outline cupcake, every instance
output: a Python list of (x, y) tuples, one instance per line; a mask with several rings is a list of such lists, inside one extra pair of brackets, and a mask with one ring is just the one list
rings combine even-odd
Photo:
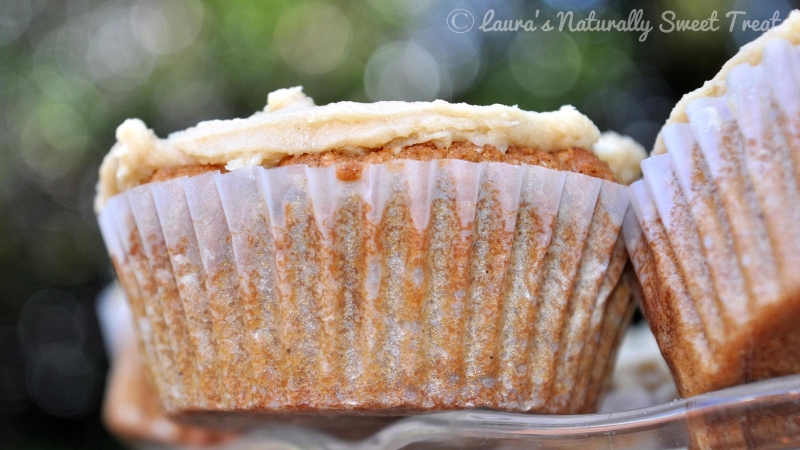
[(684, 397), (761, 379), (800, 373), (800, 242), (800, 14), (794, 11), (785, 22), (741, 49), (711, 81), (679, 102), (660, 134), (652, 156), (642, 163), (644, 179), (631, 185), (632, 210), (626, 218), (625, 233), (627, 246), (644, 291), (643, 310)]
[(207, 122), (160, 140), (139, 120), (128, 120), (117, 129), (117, 143), (103, 162), (96, 206), (103, 235), (119, 279), (129, 298), (145, 366), (165, 413), (184, 420), (216, 424), (303, 414), (391, 416), (478, 407), (517, 412), (574, 413), (594, 410), (611, 371), (612, 357), (631, 314), (631, 278), (622, 274), (628, 260), (620, 228), (629, 202), (626, 186), (616, 182), (610, 168), (591, 152), (600, 134), (590, 120), (570, 107), (547, 113), (525, 112), (516, 107), (402, 102), (314, 104), (298, 87), (270, 93), (266, 110), (245, 119)]

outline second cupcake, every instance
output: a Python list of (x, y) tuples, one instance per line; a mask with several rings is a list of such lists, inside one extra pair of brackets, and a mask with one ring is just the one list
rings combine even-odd
[(626, 220), (625, 232), (629, 250), (645, 292), (644, 311), (671, 368), (683, 397), (771, 377), (800, 373), (800, 171), (800, 31), (800, 13), (795, 12), (783, 23), (742, 48), (714, 79), (700, 89), (684, 97), (661, 132), (653, 157), (643, 162), (644, 180), (631, 185), (634, 212)]

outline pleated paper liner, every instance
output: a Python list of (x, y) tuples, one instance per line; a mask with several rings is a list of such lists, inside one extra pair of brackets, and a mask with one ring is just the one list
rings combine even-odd
[(165, 411), (186, 417), (225, 416), (283, 413), (309, 413), (391, 415), (479, 407), (521, 412), (574, 413), (594, 410), (613, 365), (612, 357), (631, 314), (631, 279), (622, 275), (627, 259), (620, 227), (629, 201), (625, 186), (592, 177), (533, 166), (442, 160), (425, 162), (401, 160), (357, 167), (356, 181), (341, 181), (339, 165), (318, 169), (296, 164), (272, 169), (246, 168), (223, 174), (214, 172), (143, 185), (112, 198), (100, 214), (100, 223), (117, 272), (129, 296), (147, 367)]
[[(734, 382), (708, 368), (718, 368), (711, 361), (706, 341), (700, 335), (697, 313), (693, 307), (686, 305), (691, 302), (682, 283), (676, 281), (679, 270), (676, 266), (673, 255), (667, 251), (656, 250), (658, 244), (651, 247), (636, 215), (632, 208), (626, 215), (624, 222), (624, 233), (627, 246), (630, 250), (630, 258), (641, 283), (642, 295), (636, 297), (658, 340), (661, 351), (670, 366), (678, 384), (685, 390), (702, 391), (710, 383)], [(689, 415), (686, 420), (692, 449), (739, 449), (772, 448), (768, 443), (774, 443), (777, 435), (791, 440), (800, 424), (797, 419), (800, 406), (783, 404), (767, 407), (735, 409), (731, 411), (720, 410), (716, 415)], [(654, 211), (645, 209), (643, 223), (649, 227), (655, 243), (665, 239), (663, 226), (657, 226), (658, 218), (653, 218)], [(733, 374), (739, 375), (743, 372), (730, 367)]]
[(763, 62), (758, 66), (740, 65), (728, 74), (725, 97), (696, 99), (685, 108), (690, 123), (668, 125), (661, 134), (669, 153), (650, 158), (642, 164), (644, 179), (631, 186), (631, 200), (639, 220), (627, 219), (625, 232), (629, 251), (645, 291), (645, 313), (684, 397), (751, 381), (800, 372), (800, 256), (800, 50), (780, 39), (766, 45)]
[(165, 417), (145, 377), (143, 365), (135, 342), (126, 340), (122, 344), (109, 377), (103, 407), (103, 421), (110, 431), (118, 437), (133, 445), (173, 445), (206, 446), (232, 440), (236, 435), (216, 432), (205, 428), (183, 426)]

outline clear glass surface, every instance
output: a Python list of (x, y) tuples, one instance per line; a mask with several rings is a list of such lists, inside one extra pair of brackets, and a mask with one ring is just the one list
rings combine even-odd
[(282, 426), (267, 427), (252, 432), (224, 449), (349, 449), (474, 448), (510, 449), (523, 448), (552, 449), (676, 449), (680, 448), (763, 449), (800, 449), (800, 375), (749, 384), (646, 408), (610, 413), (564, 416), (529, 415), (477, 410), (440, 413), (410, 417), (395, 422), (369, 438), (359, 441), (345, 441), (306, 428)]

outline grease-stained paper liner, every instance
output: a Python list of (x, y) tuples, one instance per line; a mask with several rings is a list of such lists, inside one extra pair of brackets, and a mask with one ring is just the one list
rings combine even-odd
[(630, 277), (622, 275), (627, 259), (620, 228), (629, 200), (625, 186), (583, 175), (530, 166), (445, 160), (425, 162), (400, 160), (381, 164), (362, 164), (356, 181), (340, 181), (340, 165), (317, 169), (298, 164), (270, 169), (246, 168), (223, 174), (215, 172), (143, 185), (112, 198), (99, 217), (119, 277), (130, 296), (147, 365), (166, 411), (186, 416), (211, 412), (274, 413), (297, 412), (396, 414), (483, 406), (510, 411), (570, 413), (594, 410), (613, 365), (613, 354), (632, 312)]
[(688, 396), (768, 377), (800, 372), (800, 230), (800, 95), (797, 78), (800, 74), (800, 50), (780, 39), (766, 44), (764, 61), (758, 66), (740, 65), (729, 72), (725, 97), (696, 99), (685, 107), (690, 123), (667, 125), (661, 133), (668, 153), (647, 159), (642, 164), (644, 179), (630, 186), (632, 203), (638, 219), (626, 220), (626, 243), (645, 292), (644, 311), (676, 378), (681, 395)]

